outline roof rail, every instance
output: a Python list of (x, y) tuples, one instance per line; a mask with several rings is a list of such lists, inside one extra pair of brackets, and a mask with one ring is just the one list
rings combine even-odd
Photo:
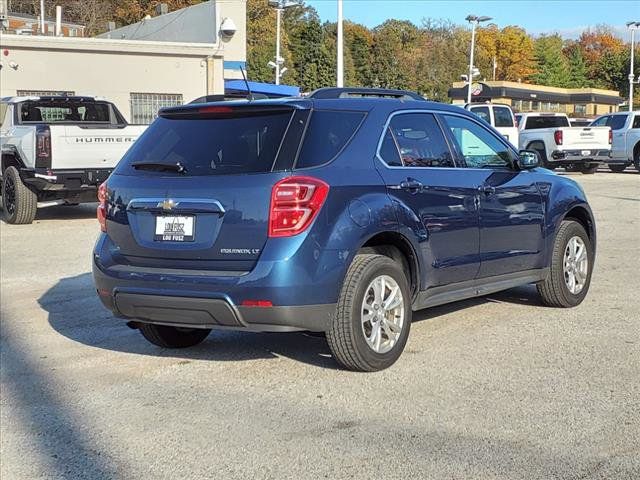
[(362, 97), (370, 97), (389, 98), (409, 100), (417, 100), (426, 101), (424, 97), (414, 92), (404, 90), (400, 90), (376, 88), (350, 87), (346, 88), (330, 87), (316, 89), (308, 95), (308, 98), (321, 99), (353, 98)]

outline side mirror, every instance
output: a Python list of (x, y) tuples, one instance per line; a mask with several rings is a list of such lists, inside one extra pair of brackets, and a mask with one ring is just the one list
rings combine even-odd
[(532, 169), (538, 167), (540, 164), (540, 160), (539, 156), (537, 152), (532, 150), (520, 150), (518, 158), (516, 160), (516, 164), (519, 170), (523, 170)]

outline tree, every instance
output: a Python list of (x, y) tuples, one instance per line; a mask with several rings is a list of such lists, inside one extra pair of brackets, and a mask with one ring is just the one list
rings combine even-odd
[(508, 26), (503, 28), (498, 36), (497, 47), (498, 78), (502, 80), (518, 81), (522, 81), (531, 76), (535, 71), (535, 67), (533, 41), (523, 28), (515, 26)]
[(567, 87), (572, 88), (578, 88), (587, 87), (591, 84), (588, 78), (587, 66), (581, 49), (577, 42), (571, 42), (565, 47), (564, 52), (566, 59), (567, 57), (569, 68), (569, 82), (567, 83)]
[(534, 53), (537, 66), (537, 71), (530, 77), (533, 82), (538, 84), (556, 87), (567, 87), (570, 82), (570, 69), (569, 64), (563, 53), (563, 40), (559, 35), (543, 35), (534, 41)]

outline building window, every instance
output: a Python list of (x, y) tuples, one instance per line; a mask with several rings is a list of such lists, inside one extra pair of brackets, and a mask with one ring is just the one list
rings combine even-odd
[(578, 114), (586, 115), (587, 113), (587, 108), (586, 104), (576, 104), (574, 110), (575, 113)]
[(161, 108), (183, 105), (183, 98), (182, 94), (137, 93), (130, 93), (131, 113), (131, 123), (138, 124), (150, 124), (157, 116), (158, 112)]

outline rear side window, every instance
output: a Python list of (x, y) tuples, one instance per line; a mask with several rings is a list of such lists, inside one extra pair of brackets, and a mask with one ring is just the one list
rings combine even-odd
[(627, 115), (613, 115), (612, 117), (611, 115), (611, 120), (606, 125), (610, 126), (612, 130), (619, 130), (623, 128), (625, 124), (627, 119)]
[[(133, 175), (137, 174), (182, 175), (224, 175), (271, 172), (291, 116), (291, 111), (255, 115), (226, 118), (203, 118), (175, 119), (160, 117), (145, 131), (124, 156), (115, 173)], [(166, 164), (174, 166), (179, 163), (184, 169), (183, 173), (155, 167)]]
[(568, 127), (570, 126), (567, 118), (563, 116), (530, 116), (532, 117), (527, 117), (526, 121), (525, 130), (534, 129), (539, 129), (561, 127)]
[(301, 151), (295, 168), (307, 168), (322, 165), (331, 161), (347, 144), (357, 130), (365, 116), (365, 112), (334, 111), (314, 110), (308, 125)]
[(495, 127), (513, 127), (514, 125), (513, 119), (511, 111), (507, 108), (501, 107), (494, 107), (494, 115)]
[(491, 124), (489, 107), (485, 106), (483, 107), (471, 107), (470, 111), (489, 124)]

